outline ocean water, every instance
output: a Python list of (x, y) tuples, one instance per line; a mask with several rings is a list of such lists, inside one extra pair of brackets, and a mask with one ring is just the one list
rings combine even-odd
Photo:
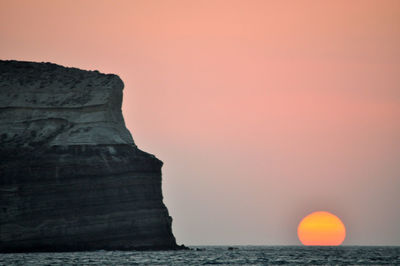
[(317, 265), (400, 265), (400, 247), (367, 247), (355, 246), (321, 247), (281, 246), (237, 246), (233, 247), (221, 246), (198, 246), (189, 248), (192, 250), (170, 251), (107, 251), (85, 252), (45, 253), (26, 253), (0, 254), (0, 265), (211, 265), (215, 264), (220, 265), (279, 265), (283, 264), (296, 265), (306, 264)]

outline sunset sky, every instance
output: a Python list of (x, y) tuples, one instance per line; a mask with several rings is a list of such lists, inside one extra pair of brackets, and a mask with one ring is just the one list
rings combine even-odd
[(345, 245), (400, 245), (400, 0), (348, 0), (316, 1), (220, 0), (199, 1), (148, 0), (138, 1), (0, 0), (0, 58), (54, 63), (119, 75), (125, 83), (123, 109), (126, 124), (139, 148), (156, 155), (163, 163), (163, 198), (173, 218), (173, 231), (179, 244), (248, 244), (261, 245), (300, 244), (296, 229), (302, 218), (313, 211), (328, 211), (338, 216), (346, 226)]

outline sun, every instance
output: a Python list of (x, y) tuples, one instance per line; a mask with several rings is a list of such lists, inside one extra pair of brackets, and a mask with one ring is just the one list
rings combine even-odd
[(344, 240), (346, 236), (346, 230), (344, 225), (342, 221), (336, 216), (331, 213), (324, 211), (318, 211), (310, 214), (303, 218), (299, 224), (297, 230), (298, 235), (299, 239), (303, 245), (311, 246), (315, 245), (322, 246), (337, 246), (341, 244)]

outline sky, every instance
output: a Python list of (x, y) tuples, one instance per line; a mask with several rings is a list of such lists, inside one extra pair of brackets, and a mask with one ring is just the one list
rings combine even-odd
[(400, 1), (380, 0), (291, 1), (287, 0), (205, 0), (81, 1), (59, 0), (0, 0), (0, 59), (10, 59), (56, 63), (61, 65), (118, 74), (125, 83), (123, 109), (126, 124), (139, 148), (156, 155), (163, 163), (163, 196), (173, 220), (173, 232), (179, 244), (192, 245), (300, 245), (296, 231), (301, 218), (314, 211), (328, 211), (338, 216), (346, 226), (347, 234), (344, 245), (400, 245)]

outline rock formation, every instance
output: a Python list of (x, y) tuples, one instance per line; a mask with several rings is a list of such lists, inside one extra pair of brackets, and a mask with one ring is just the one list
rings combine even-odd
[(102, 74), (97, 71), (85, 71), (74, 68), (66, 68), (55, 64), (12, 61), (0, 61), (0, 252), (100, 250), (178, 249), (171, 229), (171, 218), (162, 200), (161, 181), (162, 162), (152, 155), (138, 149), (125, 126), (121, 110), (123, 83), (118, 76), (111, 74)]

